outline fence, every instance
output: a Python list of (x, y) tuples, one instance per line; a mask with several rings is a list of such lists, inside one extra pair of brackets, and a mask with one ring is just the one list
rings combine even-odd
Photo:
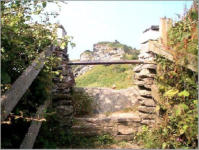
[[(13, 83), (11, 87), (5, 94), (1, 96), (1, 121), (5, 121), (5, 120), (15, 107), (25, 93), (31, 85), (32, 83), (38, 75), (40, 71), (41, 71), (45, 64), (44, 62), (46, 61), (48, 57), (52, 54), (56, 47), (52, 45), (50, 46), (49, 46), (41, 53), (39, 55), (32, 63), (30, 66), (28, 66), (18, 79)], [(40, 129), (42, 122), (34, 121), (37, 119), (42, 118), (44, 114), (44, 110), (46, 110), (49, 105), (51, 100), (46, 100), (44, 104), (38, 107), (38, 108), (33, 121), (32, 121), (27, 133), (26, 133), (25, 137), (20, 146), (20, 148), (32, 148), (33, 146)], [(62, 37), (66, 36), (66, 31), (62, 25), (58, 26), (62, 31)]]

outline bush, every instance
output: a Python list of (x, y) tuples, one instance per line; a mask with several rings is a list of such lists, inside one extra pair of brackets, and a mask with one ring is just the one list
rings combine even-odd
[(88, 94), (83, 91), (77, 91), (77, 93), (74, 89), (72, 92), (72, 98), (74, 111), (74, 115), (76, 116), (80, 116), (92, 114), (93, 108), (94, 107), (93, 104), (93, 98), (88, 95)]

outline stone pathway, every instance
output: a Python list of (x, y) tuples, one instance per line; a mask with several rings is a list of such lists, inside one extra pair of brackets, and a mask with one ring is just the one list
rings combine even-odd
[(106, 134), (113, 136), (115, 141), (117, 141), (112, 144), (102, 145), (99, 146), (94, 148), (116, 149), (122, 149), (126, 148), (131, 149), (141, 149), (141, 147), (131, 141), (133, 138), (133, 134), (137, 131), (140, 126), (139, 121), (140, 123), (140, 119), (138, 114), (131, 112), (125, 113), (119, 112), (115, 112), (109, 115), (99, 114), (100, 115), (87, 116), (79, 118), (75, 118), (74, 120), (74, 124), (72, 128), (73, 133), (77, 136), (92, 137), (99, 135), (108, 135)]
[(99, 135), (108, 134), (114, 137), (117, 142), (113, 144), (108, 145), (104, 145), (98, 148), (119, 148), (124, 149), (122, 148), (140, 149), (140, 146), (136, 145), (137, 144), (132, 143), (131, 139), (133, 139), (133, 135), (139, 130), (141, 120), (139, 115), (139, 111), (137, 109), (140, 105), (138, 100), (139, 90), (136, 86), (132, 87), (126, 89), (116, 90), (108, 88), (75, 88), (75, 92), (86, 92), (89, 96), (93, 97), (94, 102), (93, 113), (92, 115), (81, 117), (75, 117), (73, 123), (72, 130), (74, 135), (81, 136), (90, 137)]

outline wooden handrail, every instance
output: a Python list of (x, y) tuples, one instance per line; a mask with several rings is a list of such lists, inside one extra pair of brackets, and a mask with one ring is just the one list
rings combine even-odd
[(9, 114), (14, 108), (26, 91), (30, 86), (41, 70), (43, 68), (46, 58), (51, 55), (54, 48), (52, 45), (51, 47), (47, 47), (39, 56), (39, 57), (35, 59), (32, 63), (22, 74), (13, 84), (9, 90), (1, 97), (1, 121), (4, 121), (7, 117)]
[[(17, 80), (13, 83), (11, 87), (5, 94), (1, 96), (1, 102), (0, 100), (1, 106), (1, 121), (3, 122), (8, 116), (17, 104), (21, 98), (25, 93), (39, 73), (44, 66), (45, 62), (46, 61), (48, 56), (50, 56), (55, 49), (57, 47), (51, 46), (49, 46), (41, 53), (39, 55), (32, 63), (29, 67), (25, 69), (25, 70)], [(33, 119), (38, 119), (38, 121), (33, 120), (20, 146), (20, 148), (24, 149), (25, 148), (32, 148), (34, 144), (42, 123), (40, 120), (44, 115), (45, 111), (48, 107), (51, 102), (51, 100), (46, 100), (44, 104), (39, 107)], [(62, 38), (67, 34), (63, 26), (59, 25), (59, 28), (63, 29), (62, 30)], [(62, 51), (67, 51), (67, 46), (64, 50)]]
[(116, 60), (118, 61), (114, 60), (116, 61), (84, 61), (72, 62), (68, 62), (68, 65), (104, 65), (119, 64), (154, 64), (154, 62), (147, 61), (131, 60)]
[[(185, 57), (186, 55), (186, 60), (185, 62), (184, 58), (178, 60), (176, 63), (179, 64), (179, 65), (187, 68), (194, 72), (198, 72), (198, 63), (197, 56), (194, 55), (189, 53), (182, 53)], [(161, 45), (161, 44), (158, 43), (153, 41), (149, 41), (149, 51), (151, 51), (151, 52), (161, 56), (173, 62), (175, 61), (174, 58), (174, 57), (170, 52), (165, 50)], [(173, 52), (175, 52), (174, 49)]]

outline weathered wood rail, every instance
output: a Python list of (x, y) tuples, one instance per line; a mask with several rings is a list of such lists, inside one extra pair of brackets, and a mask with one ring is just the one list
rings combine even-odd
[[(25, 149), (32, 148), (34, 145), (34, 143), (39, 132), (40, 128), (42, 124), (42, 122), (40, 121), (32, 121), (27, 133), (26, 133), (25, 137), (22, 142), (20, 146), (20, 149)], [(39, 107), (34, 118), (39, 120), (39, 119), (44, 117), (44, 112), (47, 108), (50, 103), (50, 100), (46, 100), (44, 104)]]
[(118, 60), (116, 61), (86, 61), (72, 62), (68, 62), (68, 65), (104, 65), (119, 64), (154, 64), (154, 62), (146, 61), (132, 60)]
[(180, 55), (185, 56), (186, 56), (186, 59), (183, 58), (185, 57), (178, 58), (177, 61), (178, 59), (177, 63), (174, 58), (175, 57), (172, 53), (172, 52), (175, 53), (175, 51), (174, 50), (170, 51), (163, 49), (162, 45), (158, 43), (155, 41), (149, 41), (149, 51), (151, 51), (151, 52), (166, 58), (167, 59), (173, 62), (175, 61), (176, 63), (189, 69), (194, 72), (198, 72), (198, 61), (197, 56), (194, 55), (189, 53), (181, 53), (181, 54), (178, 52)]
[[(46, 47), (43, 52), (41, 52), (37, 58), (32, 62), (30, 66), (28, 66), (25, 70), (15, 82), (14, 82), (9, 90), (5, 92), (5, 94), (1, 96), (1, 102), (0, 100), (1, 106), (1, 122), (5, 121), (9, 115), (13, 110), (17, 104), (36, 78), (44, 66), (47, 59), (52, 54), (56, 47), (52, 45), (47, 47)], [(33, 121), (32, 121), (27, 133), (26, 134), (20, 146), (20, 148), (26, 148), (31, 149), (33, 146), (37, 136), (39, 132), (39, 130), (42, 124), (41, 119), (44, 115), (44, 110), (46, 110), (51, 100), (46, 100), (44, 104), (38, 107), (36, 114)], [(62, 34), (61, 37), (63, 37), (66, 35), (66, 31), (62, 25), (58, 27), (62, 30)]]
[(43, 68), (46, 58), (51, 55), (54, 49), (54, 48), (52, 45), (51, 47), (47, 47), (39, 56), (39, 57), (34, 60), (33, 62), (22, 74), (13, 84), (9, 90), (1, 97), (1, 121), (4, 121), (17, 104), (27, 90), (30, 86), (41, 70)]

